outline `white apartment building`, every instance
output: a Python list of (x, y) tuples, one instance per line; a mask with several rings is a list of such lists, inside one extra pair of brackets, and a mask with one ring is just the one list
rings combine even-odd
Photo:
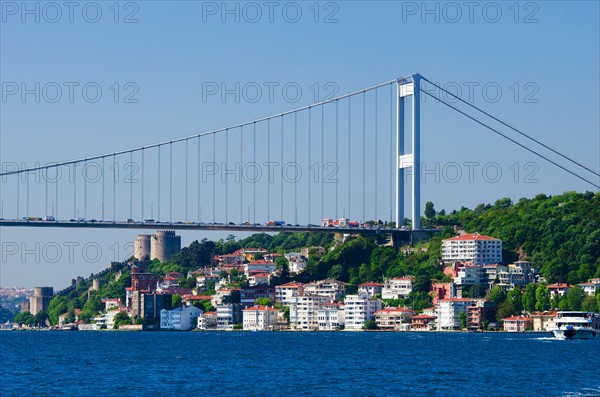
[(369, 298), (365, 295), (346, 295), (344, 300), (345, 320), (345, 330), (361, 330), (368, 320), (375, 320), (375, 312), (381, 309), (381, 301), (379, 300)]
[(358, 286), (358, 294), (361, 295), (366, 295), (370, 298), (371, 298), (378, 294), (381, 294), (384, 286), (385, 285), (380, 283), (374, 282), (366, 282), (368, 283), (363, 283)]
[(188, 306), (183, 306), (170, 310), (162, 309), (160, 313), (160, 326), (161, 330), (166, 330), (187, 331), (192, 329), (195, 323), (197, 323), (197, 318), (202, 314), (202, 310), (192, 305)]
[(295, 297), (303, 295), (303, 284), (299, 283), (292, 282), (281, 285), (275, 287), (275, 293), (276, 301), (280, 302), (284, 305), (288, 305), (295, 302)]
[(304, 295), (317, 295), (324, 296), (328, 297), (330, 301), (338, 300), (345, 294), (346, 288), (346, 284), (340, 281), (331, 279), (326, 279), (317, 281), (304, 285)]
[(114, 329), (114, 319), (117, 314), (121, 312), (128, 312), (123, 308), (116, 308), (107, 311), (99, 316), (92, 319), (96, 322), (97, 329), (101, 329), (102, 326), (106, 326), (106, 329)]
[(290, 311), (289, 313), (290, 317), (290, 328), (297, 330), (314, 330), (318, 329), (318, 311), (321, 305), (329, 300), (329, 297), (317, 295), (302, 295), (294, 298), (294, 302), (289, 305)]
[(217, 313), (215, 312), (207, 312), (202, 314), (198, 317), (197, 324), (197, 328), (200, 330), (205, 330), (216, 329), (217, 327)]
[(461, 324), (460, 319), (460, 313), (463, 312), (467, 315), (467, 307), (475, 304), (475, 300), (468, 298), (452, 298), (448, 299), (439, 300), (436, 309), (437, 322), (438, 330), (451, 330), (460, 328)]
[(235, 304), (221, 304), (217, 305), (216, 309), (217, 317), (217, 330), (233, 330), (233, 326), (241, 321), (241, 304), (237, 303)]
[(476, 265), (498, 263), (502, 262), (502, 241), (492, 237), (476, 234), (466, 234), (443, 240), (442, 249), (442, 259), (445, 263), (462, 262), (471, 262)]
[(279, 310), (265, 306), (257, 305), (243, 310), (243, 329), (246, 330), (254, 331), (273, 330), (277, 325), (277, 321), (279, 313)]
[(344, 307), (342, 303), (328, 302), (330, 303), (323, 303), (319, 309), (317, 314), (318, 318), (318, 326), (319, 330), (326, 331), (336, 331), (344, 328), (345, 324), (345, 312)]
[(585, 291), (586, 295), (590, 295), (592, 296), (596, 295), (597, 291), (600, 291), (600, 283), (596, 283), (589, 282), (585, 283), (577, 284)]
[(393, 299), (406, 298), (410, 293), (412, 291), (414, 278), (412, 276), (410, 277), (391, 278), (384, 281), (384, 286), (382, 289), (382, 299)]

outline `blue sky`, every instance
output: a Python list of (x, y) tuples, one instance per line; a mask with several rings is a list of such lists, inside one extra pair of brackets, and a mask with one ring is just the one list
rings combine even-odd
[[(472, 93), (472, 102), (596, 170), (600, 169), (599, 104), (599, 2), (477, 2), (471, 10), (462, 2), (318, 2), (276, 2), (271, 19), (265, 3), (228, 3), (228, 14), (220, 2), (121, 2), (76, 3), (70, 22), (69, 10), (59, 4), (60, 14), (44, 3), (28, 2), (32, 15), (25, 12), (20, 2), (2, 2), (0, 76), (2, 83), (0, 156), (3, 164), (63, 161), (169, 140), (254, 119), (312, 103), (330, 93), (341, 94), (416, 72), (452, 90), (459, 86), (465, 100)], [(586, 191), (593, 188), (427, 98), (422, 107), (422, 159), (433, 171), (422, 186), (423, 201), (432, 200), (437, 209), (449, 210), (507, 197), (530, 197), (539, 193), (558, 194), (568, 190)], [(3, 254), (0, 284), (29, 286), (47, 284), (62, 287), (79, 274), (86, 275), (105, 266), (118, 245), (122, 250), (135, 236), (129, 232), (53, 231), (2, 229), (1, 241), (19, 246), (18, 254)], [(368, 161), (366, 218), (375, 217), (374, 189), (378, 192), (377, 218), (389, 219), (389, 132), (389, 88), (378, 92), (378, 150), (370, 138), (365, 149), (372, 154), (377, 150), (377, 162)], [(328, 189), (325, 217), (349, 211), (352, 218), (361, 219), (362, 171), (360, 123), (361, 115), (352, 118), (351, 166), (348, 170), (346, 136), (341, 132), (339, 205), (332, 204), (334, 190)], [(231, 221), (246, 220), (252, 185), (230, 185), (228, 210)], [(67, 259), (66, 243), (97, 243), (103, 250), (99, 260)], [(299, 222), (317, 222), (321, 214), (319, 197), (311, 199), (312, 214), (308, 221), (306, 185), (301, 185), (297, 200)], [(311, 146), (307, 146), (305, 118), (300, 119), (300, 145), (295, 154), (306, 165), (308, 153), (320, 153), (317, 126)], [(15, 217), (14, 183), (2, 184), (4, 218)], [(32, 188), (30, 215), (44, 215), (43, 183)], [(251, 156), (252, 140), (245, 140), (241, 150), (237, 138), (231, 138), (229, 159)], [(72, 192), (65, 186), (59, 193), (65, 217), (73, 216)], [(285, 185), (284, 219), (294, 220), (292, 185)], [(233, 96), (207, 95), (207, 87), (230, 88), (240, 86), (240, 101)], [(98, 183), (90, 188), (89, 217), (99, 218)], [(267, 221), (264, 185), (260, 185), (257, 222)], [(480, 171), (491, 164), (503, 174), (492, 184)], [(53, 242), (64, 248), (57, 263), (46, 263)], [(224, 215), (223, 184), (218, 185), (217, 215)], [(185, 233), (184, 244), (201, 237), (218, 238), (223, 235)], [(198, 217), (195, 196), (189, 193), (189, 218)], [(326, 161), (334, 160), (332, 134), (327, 135)], [(292, 119), (286, 121), (286, 161), (295, 153), (288, 151)], [(258, 157), (264, 162), (264, 131), (259, 128)], [(301, 88), (297, 102), (287, 96), (282, 87)], [(201, 198), (204, 218), (211, 209), (210, 194)], [(34, 89), (39, 84), (39, 103), (33, 94), (21, 95), (22, 88)], [(146, 181), (146, 196), (157, 196), (155, 183)], [(184, 219), (181, 199), (175, 203), (175, 219)], [(468, 180), (466, 163), (477, 163), (473, 180)], [(176, 200), (181, 198), (183, 185), (180, 177), (175, 182)], [(333, 109), (327, 108), (327, 130), (333, 129)], [(155, 199), (144, 207), (145, 214), (158, 211)], [(275, 182), (270, 199), (278, 203), (280, 186)], [(210, 141), (201, 147), (203, 159), (211, 155)], [(341, 110), (340, 131), (347, 130), (345, 110)], [(103, 92), (94, 102), (94, 91), (82, 92), (83, 86)], [(162, 218), (167, 211), (168, 196), (162, 196)], [(19, 255), (27, 248), (39, 252), (40, 259), (33, 254)], [(377, 167), (379, 180), (376, 189), (371, 175)], [(358, 98), (352, 105), (355, 114), (362, 104)], [(119, 219), (127, 216), (128, 207), (117, 213)], [(84, 258), (82, 248), (76, 248), (75, 257)], [(181, 146), (174, 161), (182, 163)], [(372, 112), (373, 98), (367, 97), (368, 109)], [(267, 85), (274, 86), (272, 99), (268, 94)], [(261, 96), (254, 95), (256, 86), (262, 87)], [(118, 193), (128, 198), (126, 185)], [(217, 158), (223, 155), (223, 146), (218, 146)], [(273, 203), (269, 215), (280, 208)], [(245, 199), (239, 205), (240, 187)], [(75, 88), (69, 99), (68, 84)], [(63, 90), (57, 97), (56, 84)], [(456, 168), (463, 174), (455, 178)], [(312, 190), (318, 196), (318, 184)]]

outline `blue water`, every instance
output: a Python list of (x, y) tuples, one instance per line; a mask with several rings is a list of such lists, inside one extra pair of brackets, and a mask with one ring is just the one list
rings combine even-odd
[(140, 395), (225, 396), (245, 395), (254, 396), (522, 396), (600, 396), (600, 338), (588, 341), (558, 341), (541, 334), (375, 333), (294, 333), (290, 332), (254, 333), (231, 332), (227, 333), (107, 332), (0, 332), (0, 396), (44, 395), (61, 396), (136, 396)]

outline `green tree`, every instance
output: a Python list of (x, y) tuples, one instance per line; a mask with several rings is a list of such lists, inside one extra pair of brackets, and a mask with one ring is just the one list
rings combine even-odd
[(513, 302), (507, 299), (499, 305), (497, 312), (496, 318), (498, 322), (502, 321), (503, 319), (511, 316), (516, 313), (516, 311)]
[(550, 294), (548, 288), (543, 284), (539, 284), (536, 288), (536, 302), (535, 309), (539, 311), (544, 311), (550, 309)]
[(499, 286), (494, 286), (489, 292), (489, 294), (488, 299), (494, 303), (498, 306), (505, 301), (507, 296), (506, 295), (505, 291)]
[(536, 284), (530, 283), (526, 285), (524, 294), (522, 296), (522, 309), (528, 312), (532, 312), (535, 310), (536, 302)]
[(507, 295), (507, 300), (509, 300), (513, 305), (515, 314), (516, 313), (521, 313), (522, 309), (522, 294), (520, 289), (518, 288), (514, 288), (510, 290), (509, 291)]
[(175, 308), (180, 307), (182, 304), (182, 297), (178, 294), (173, 294), (172, 297), (172, 307)]
[(461, 329), (463, 329), (467, 328), (467, 316), (466, 312), (462, 312), (462, 310), (459, 314), (459, 317)]
[(20, 325), (27, 324), (31, 322), (33, 318), (33, 316), (29, 311), (25, 311), (20, 313), (16, 315), (13, 321), (18, 324)]
[(58, 319), (60, 315), (68, 311), (67, 301), (65, 297), (59, 295), (55, 295), (50, 302), (48, 308), (48, 313), (50, 324), (54, 325), (58, 324)]
[(93, 316), (97, 314), (102, 308), (102, 302), (100, 297), (96, 294), (93, 294), (87, 301), (84, 305), (82, 311), (89, 314)]
[(582, 310), (592, 312), (600, 312), (600, 309), (597, 301), (596, 296), (595, 296), (590, 295), (586, 296), (582, 303), (581, 308)]
[(33, 324), (40, 327), (45, 327), (48, 319), (48, 314), (43, 311), (39, 311), (33, 318)]
[(430, 201), (427, 201), (425, 206), (425, 210), (424, 213), (427, 219), (431, 219), (435, 217), (436, 212), (434, 208), (434, 204)]
[(377, 325), (375, 321), (373, 320), (370, 320), (366, 321), (363, 327), (363, 329), (368, 330), (373, 330), (377, 329)]
[(559, 304), (559, 308), (564, 311), (576, 311), (581, 310), (581, 307), (586, 295), (583, 289), (579, 285), (572, 288), (564, 295)]
[(118, 329), (120, 325), (123, 325), (132, 324), (132, 321), (129, 315), (125, 312), (120, 312), (115, 315), (114, 320), (114, 329)]
[(255, 303), (258, 305), (265, 306), (271, 306), (273, 305), (273, 301), (269, 298), (268, 298), (262, 297), (264, 298), (257, 298)]

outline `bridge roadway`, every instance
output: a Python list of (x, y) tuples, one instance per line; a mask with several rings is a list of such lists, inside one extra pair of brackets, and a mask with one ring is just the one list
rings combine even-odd
[(380, 234), (391, 235), (394, 241), (398, 242), (403, 241), (407, 242), (419, 240), (429, 237), (438, 230), (427, 229), (414, 231), (406, 229), (397, 229), (374, 227), (324, 227), (315, 225), (309, 226), (300, 226), (290, 225), (276, 226), (257, 224), (232, 224), (210, 223), (155, 222), (97, 221), (66, 221), (62, 220), (54, 221), (11, 220), (0, 219), (0, 227), (9, 227), (84, 228), (107, 229), (145, 229), (158, 230), (162, 229), (173, 230), (197, 230), (218, 231), (265, 232), (269, 233), (286, 232), (319, 232), (342, 233), (370, 235)]

